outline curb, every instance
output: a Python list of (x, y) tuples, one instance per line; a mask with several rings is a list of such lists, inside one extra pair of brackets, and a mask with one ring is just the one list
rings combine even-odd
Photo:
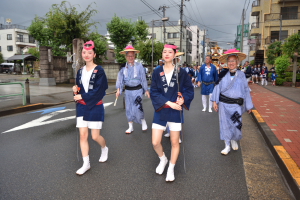
[(251, 115), (258, 127), (266, 143), (269, 148), (279, 167), (289, 187), (293, 194), (296, 199), (300, 199), (300, 170), (296, 163), (295, 162), (291, 157), (284, 147), (270, 128), (266, 123), (258, 112), (257, 110), (253, 109), (251, 113)]
[[(55, 106), (68, 103), (74, 102), (74, 100), (68, 100), (70, 101), (65, 101), (57, 103), (40, 103), (28, 105), (18, 107), (6, 110), (0, 111), (0, 117), (8, 116), (9, 115), (16, 114), (24, 112), (32, 111), (33, 110), (42, 109), (48, 107)], [(116, 93), (116, 91), (108, 93), (105, 95), (110, 95)]]

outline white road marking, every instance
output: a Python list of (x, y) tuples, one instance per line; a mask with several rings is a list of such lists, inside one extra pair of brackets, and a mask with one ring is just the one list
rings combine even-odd
[[(37, 119), (31, 121), (22, 125), (9, 130), (1, 133), (1, 134), (24, 129), (35, 127), (49, 124), (53, 123), (60, 122), (72, 119), (76, 118), (74, 117), (76, 116), (71, 116), (63, 118), (53, 120), (45, 121), (61, 113), (73, 111), (76, 109), (64, 109), (66, 110), (61, 110), (57, 111), (44, 115)], [(114, 103), (112, 102), (108, 102), (110, 103), (104, 103), (104, 109)]]

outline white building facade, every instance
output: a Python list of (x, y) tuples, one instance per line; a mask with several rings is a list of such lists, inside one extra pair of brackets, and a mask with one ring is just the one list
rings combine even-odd
[(24, 49), (28, 50), (29, 47), (37, 47), (35, 39), (31, 36), (29, 34), (27, 27), (22, 26), (12, 24), (14, 25), (0, 25), (0, 52), (2, 53), (4, 60), (7, 60), (8, 58), (13, 56), (17, 54), (21, 54), (25, 53)]

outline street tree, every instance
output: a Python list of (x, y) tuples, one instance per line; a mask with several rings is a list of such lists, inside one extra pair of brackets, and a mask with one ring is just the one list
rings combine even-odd
[(33, 48), (29, 48), (28, 53), (38, 58), (39, 60), (40, 58), (40, 53), (37, 47), (31, 47)]
[(281, 56), (276, 58), (275, 63), (275, 70), (281, 75), (285, 72), (290, 65), (291, 65), (290, 58), (288, 55), (283, 55)]
[(92, 3), (87, 8), (80, 12), (77, 9), (77, 8), (66, 1), (62, 1), (62, 4), (53, 4), (48, 13), (43, 18), (36, 16), (32, 23), (28, 29), (30, 34), (39, 42), (41, 46), (48, 46), (52, 47), (53, 55), (60, 56), (65, 56), (67, 51), (72, 51), (72, 42), (74, 38), (80, 38), (85, 39), (88, 35), (92, 26), (96, 26), (96, 22), (91, 22), (91, 17), (98, 11), (92, 8)]
[(121, 18), (115, 15), (109, 23), (107, 23), (107, 29), (110, 35), (110, 39), (113, 44), (114, 42), (115, 48), (116, 59), (118, 63), (122, 63), (126, 62), (125, 56), (118, 52), (122, 51), (131, 40), (132, 36), (136, 35), (135, 34), (135, 27), (133, 23), (132, 24), (130, 20)]
[(294, 56), (294, 53), (298, 53), (299, 55), (300, 51), (300, 35), (299, 33), (295, 33), (297, 34), (291, 35), (291, 36), (287, 38), (286, 42), (284, 43), (282, 47), (283, 53), (287, 55), (291, 58)]
[(106, 38), (102, 35), (96, 32), (92, 32), (88, 37), (88, 40), (93, 40), (95, 45), (96, 53), (96, 58), (95, 62), (98, 63), (102, 63), (102, 59), (105, 58), (105, 54), (108, 48), (108, 44)]
[(147, 40), (147, 36), (149, 35), (148, 29), (146, 28), (148, 28), (148, 24), (143, 20), (138, 20), (135, 24), (135, 38), (138, 44), (141, 41), (145, 41)]
[[(145, 64), (150, 65), (151, 65), (152, 61), (152, 40), (148, 40), (144, 42), (142, 41), (137, 44), (136, 48), (141, 51), (140, 52), (138, 55), (138, 58), (142, 60)], [(162, 56), (162, 52), (164, 47), (164, 44), (158, 41), (155, 41), (153, 47), (153, 61), (155, 62), (159, 60)]]
[(271, 65), (274, 65), (275, 63), (276, 58), (278, 58), (282, 53), (282, 48), (281, 50), (282, 45), (280, 41), (276, 41), (278, 42), (274, 42), (270, 45), (269, 46), (266, 54), (267, 56), (267, 63)]
[(1, 52), (0, 53), (0, 64), (4, 62), (3, 56)]

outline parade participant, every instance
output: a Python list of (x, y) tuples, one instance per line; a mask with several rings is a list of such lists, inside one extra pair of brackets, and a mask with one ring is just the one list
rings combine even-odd
[(143, 94), (145, 93), (149, 99), (150, 95), (148, 90), (148, 86), (143, 66), (141, 63), (135, 62), (135, 54), (140, 52), (132, 46), (127, 46), (124, 50), (119, 53), (121, 54), (125, 54), (127, 62), (123, 68), (119, 71), (116, 86), (117, 91), (116, 94), (117, 99), (119, 95), (122, 94), (123, 87), (125, 86), (125, 93), (126, 111), (126, 115), (128, 120), (129, 128), (124, 133), (129, 134), (134, 131), (133, 122), (137, 123), (142, 124), (142, 130), (145, 131), (147, 130), (147, 124), (144, 116), (144, 112), (142, 102)]
[(200, 71), (196, 80), (198, 83), (199, 88), (202, 84), (201, 90), (202, 98), (203, 110), (205, 113), (207, 106), (207, 98), (209, 98), (209, 112), (212, 112), (212, 103), (210, 100), (214, 87), (215, 83), (218, 79), (218, 73), (216, 67), (212, 64), (211, 63), (212, 57), (210, 56), (206, 56), (206, 64), (203, 64), (201, 68), (200, 67)]
[(254, 65), (254, 68), (252, 70), (252, 82), (254, 83), (258, 83), (259, 70), (258, 69), (257, 65)]
[(261, 83), (263, 87), (265, 83), (266, 86), (267, 85), (266, 74), (264, 67), (261, 72)]
[[(175, 181), (174, 169), (180, 150), (179, 139), (183, 121), (182, 108), (189, 109), (190, 104), (194, 96), (194, 89), (188, 75), (185, 70), (174, 66), (173, 61), (176, 55), (180, 55), (184, 54), (180, 52), (176, 54), (176, 46), (165, 44), (162, 55), (165, 62), (164, 66), (156, 69), (153, 73), (151, 87), (150, 91), (152, 103), (155, 109), (152, 127), (152, 142), (154, 149), (160, 158), (160, 162), (156, 169), (156, 173), (161, 175), (163, 172), (168, 161), (163, 150), (161, 143), (163, 132), (167, 125), (170, 129), (171, 151), (171, 157), (166, 177), (166, 181)], [(179, 85), (177, 82), (178, 79)]]
[(278, 76), (274, 70), (272, 73), (272, 78), (271, 76), (272, 82), (272, 86), (276, 86), (276, 79)]
[(164, 64), (164, 60), (162, 59), (159, 60), (159, 65), (154, 68), (153, 70), (157, 68), (158, 67), (162, 67)]
[(78, 70), (77, 75), (76, 81), (76, 85), (72, 87), (74, 94), (74, 100), (77, 102), (76, 107), (77, 111), (76, 113), (77, 119), (77, 123), (76, 127), (79, 128), (80, 136), (80, 146), (82, 154), (83, 160), (83, 166), (75, 172), (80, 176), (90, 169), (88, 134), (90, 128), (91, 130), (92, 139), (98, 143), (101, 147), (101, 154), (99, 162), (105, 162), (108, 157), (108, 150), (105, 139), (100, 135), (100, 129), (102, 129), (102, 124), (104, 120), (104, 108), (102, 99), (105, 95), (105, 92), (108, 87), (107, 79), (105, 73), (103, 69), (100, 65), (95, 64), (93, 60), (96, 56), (94, 43), (93, 41), (89, 41), (84, 44), (82, 52), (82, 56), (86, 64), (86, 65)]
[(266, 80), (265, 81), (267, 86), (268, 82), (268, 75), (269, 73), (268, 68), (265, 64), (264, 62), (262, 68), (263, 69), (265, 74), (266, 74)]
[(251, 66), (250, 66), (248, 61), (246, 61), (245, 64), (246, 68), (245, 73), (246, 78), (249, 84), (251, 78), (252, 70), (251, 71)]
[(253, 107), (251, 96), (247, 81), (245, 77), (244, 73), (237, 69), (237, 64), (241, 61), (246, 58), (246, 54), (242, 53), (235, 49), (232, 49), (225, 52), (225, 54), (218, 59), (222, 62), (228, 62), (229, 71), (222, 77), (218, 81), (215, 86), (211, 100), (213, 102), (215, 111), (219, 112), (220, 126), (220, 139), (225, 141), (225, 149), (221, 150), (221, 154), (226, 155), (230, 152), (230, 143), (233, 150), (238, 150), (238, 145), (237, 141), (242, 139), (242, 120), (241, 115), (246, 111), (251, 112)]

